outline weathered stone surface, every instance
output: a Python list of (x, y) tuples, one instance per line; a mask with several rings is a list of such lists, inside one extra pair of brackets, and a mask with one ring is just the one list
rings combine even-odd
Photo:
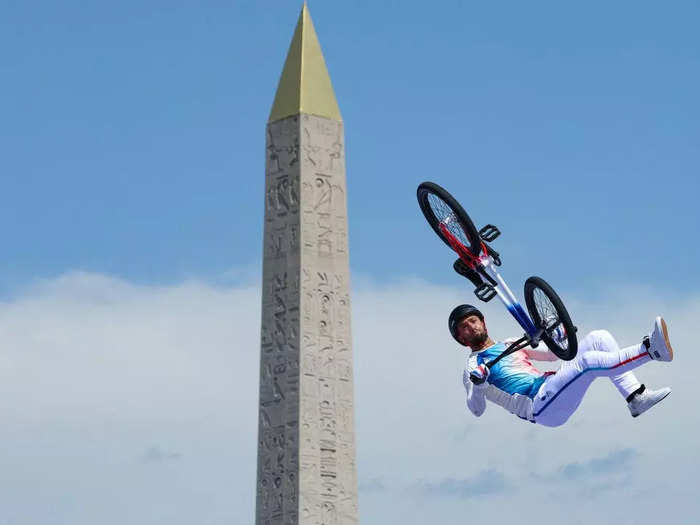
[(353, 374), (344, 146), (342, 122), (303, 113), (268, 124), (267, 137), (259, 422), (256, 525), (350, 525), (358, 522), (357, 479), (355, 458)]

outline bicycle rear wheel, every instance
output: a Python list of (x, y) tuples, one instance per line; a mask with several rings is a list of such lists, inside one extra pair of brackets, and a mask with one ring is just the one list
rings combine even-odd
[(562, 301), (549, 284), (540, 277), (532, 276), (527, 279), (524, 286), (524, 296), (529, 313), (536, 327), (546, 329), (542, 335), (542, 340), (549, 349), (558, 357), (563, 360), (571, 360), (576, 356), (578, 345), (575, 328), (567, 311)]
[(480, 256), (481, 248), (481, 241), (479, 233), (468, 215), (457, 201), (443, 187), (431, 182), (423, 182), (418, 186), (417, 196), (420, 207), (427, 221), (435, 232), (448, 246), (453, 247), (439, 225), (444, 225), (447, 229), (463, 246), (476, 257)]

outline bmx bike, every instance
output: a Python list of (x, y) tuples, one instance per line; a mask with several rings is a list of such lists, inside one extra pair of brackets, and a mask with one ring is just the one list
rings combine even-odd
[(576, 329), (560, 297), (544, 279), (533, 275), (524, 282), (524, 295), (529, 315), (525, 311), (496, 268), (502, 265), (501, 256), (489, 244), (501, 234), (496, 226), (489, 224), (477, 230), (472, 220), (455, 198), (443, 188), (432, 182), (423, 182), (418, 186), (417, 197), (422, 212), (434, 231), (460, 257), (455, 263), (455, 270), (471, 280), (475, 287), (474, 294), (482, 301), (487, 302), (497, 295), (525, 332), (524, 336), (515, 341), (498, 356), (485, 365), (490, 368), (506, 356), (527, 346), (536, 347), (541, 340), (560, 360), (571, 360), (576, 356), (578, 345)]

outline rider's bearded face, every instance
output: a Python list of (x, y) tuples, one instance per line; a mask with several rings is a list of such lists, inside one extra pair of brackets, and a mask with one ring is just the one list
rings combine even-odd
[(479, 348), (488, 338), (488, 333), (484, 322), (477, 315), (470, 315), (459, 322), (457, 326), (457, 331), (458, 339), (464, 344), (472, 348)]

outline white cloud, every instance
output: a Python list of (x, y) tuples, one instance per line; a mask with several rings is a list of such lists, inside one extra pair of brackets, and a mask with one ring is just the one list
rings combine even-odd
[[(193, 523), (202, 515), (212, 523), (251, 522), (254, 493), (257, 402), (260, 294), (256, 287), (218, 288), (194, 281), (171, 287), (137, 286), (105, 276), (77, 273), (41, 284), (0, 307), (0, 404), (2, 444), (0, 451), (0, 523), (27, 525), (37, 523)], [(181, 454), (180, 460), (144, 465), (144, 452), (156, 444), (163, 459)]]
[[(258, 286), (208, 284), (194, 280), (168, 287), (139, 286), (101, 275), (74, 273), (36, 286), (0, 304), (0, 517), (2, 525), (162, 523), (249, 523), (253, 521), (257, 416), (260, 298)], [(699, 295), (666, 299), (654, 289), (627, 288), (582, 298), (565, 298), (582, 332), (605, 326), (625, 345), (638, 341), (658, 311), (668, 319), (677, 359), (670, 365), (652, 363), (639, 370), (640, 378), (652, 386), (671, 385), (674, 393), (650, 413), (634, 420), (614, 388), (604, 380), (596, 381), (579, 411), (564, 428), (549, 429), (526, 423), (492, 405), (479, 420), (466, 412), (460, 374), (464, 356), (445, 330), (450, 307), (470, 295), (413, 279), (382, 286), (356, 278), (353, 299), (358, 454), (362, 523), (461, 523), (498, 514), (501, 521), (522, 516), (523, 509), (545, 509), (551, 521), (567, 518), (612, 523), (618, 518), (647, 524), (664, 515), (666, 523), (684, 523), (683, 515), (700, 510), (694, 495), (694, 475), (700, 464), (694, 445), (699, 429), (694, 371), (700, 364), (691, 336), (700, 311)], [(493, 336), (518, 335), (518, 326), (495, 301), (483, 306)], [(623, 457), (635, 474), (621, 486), (619, 472), (596, 468), (618, 458), (620, 451), (635, 451)], [(490, 481), (509, 489), (505, 497), (496, 490), (479, 492), (479, 472), (491, 473)], [(597, 488), (596, 505), (571, 517), (571, 508)], [(592, 474), (582, 481), (555, 479), (560, 472)], [(449, 498), (432, 489), (416, 499), (415, 486), (447, 489)], [(655, 490), (664, 491), (665, 510), (656, 508)]]
[[(653, 317), (661, 312), (668, 320), (677, 358), (672, 364), (651, 363), (637, 370), (638, 377), (650, 386), (672, 385), (673, 393), (665, 402), (638, 419), (631, 418), (625, 403), (608, 380), (599, 379), (593, 384), (577, 414), (562, 428), (548, 429), (520, 421), (498, 407), (490, 406), (479, 420), (467, 412), (461, 382), (463, 357), (446, 330), (446, 314), (460, 300), (454, 291), (417, 282), (405, 282), (382, 289), (365, 288), (356, 293), (355, 312), (358, 395), (358, 420), (361, 476), (386, 478), (393, 475), (393, 485), (398, 488), (414, 479), (426, 479), (437, 487), (445, 480), (469, 480), (480, 471), (504, 473), (506, 483), (516, 487), (506, 498), (511, 503), (498, 509), (499, 521), (522, 518), (523, 509), (544, 508), (552, 522), (571, 519), (571, 504), (595, 491), (597, 504), (611, 511), (607, 515), (593, 507), (590, 513), (578, 513), (582, 522), (613, 523), (621, 504), (612, 491), (636, 493), (658, 485), (673, 502), (674, 510), (665, 517), (673, 523), (684, 523), (683, 514), (698, 511), (698, 503), (688, 490), (700, 462), (695, 452), (695, 439), (700, 423), (695, 405), (695, 370), (700, 364), (700, 357), (695, 353), (691, 335), (700, 311), (699, 296), (665, 298), (658, 292), (637, 287), (618, 288), (612, 293), (590, 294), (594, 299), (566, 299), (582, 335), (596, 328), (609, 328), (622, 346), (638, 343), (651, 326)], [(620, 450), (636, 450), (632, 481), (622, 489), (616, 479), (623, 474), (602, 475), (594, 484), (609, 490), (593, 490), (590, 483), (569, 483), (565, 486), (541, 479), (571, 464), (594, 464)], [(467, 511), (470, 521), (489, 517), (499, 497), (483, 496), (490, 504), (473, 506), (473, 502), (437, 501), (428, 506), (447, 523), (462, 522)], [(484, 306), (490, 331), (496, 338), (520, 334), (520, 329), (496, 300)], [(660, 516), (653, 497), (624, 505), (637, 523), (649, 523)], [(405, 523), (424, 523), (420, 509), (415, 508)], [(409, 496), (395, 501), (411, 507)]]

